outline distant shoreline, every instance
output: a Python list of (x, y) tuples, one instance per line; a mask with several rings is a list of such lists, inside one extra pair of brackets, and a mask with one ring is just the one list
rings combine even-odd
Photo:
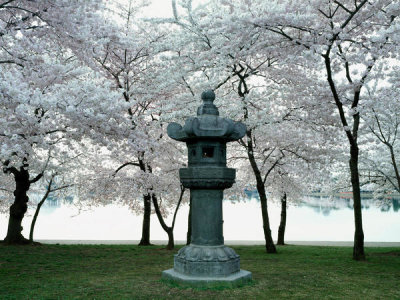
[[(332, 193), (314, 192), (306, 195), (304, 196), (315, 197), (328, 197), (349, 198), (349, 199), (353, 197), (351, 191), (347, 191), (345, 192)], [(400, 198), (400, 194), (398, 193), (390, 193), (392, 194), (387, 194), (383, 195), (385, 199), (394, 199), (399, 200)], [(370, 199), (374, 198), (374, 194), (371, 192), (361, 192), (361, 198), (364, 199)]]
[[(40, 239), (35, 241), (46, 244), (86, 244), (90, 245), (103, 244), (115, 245), (128, 244), (137, 245), (139, 242), (139, 240), (50, 240)], [(289, 245), (296, 245), (319, 246), (340, 246), (349, 247), (353, 246), (353, 241), (287, 241), (286, 244)], [(227, 245), (265, 245), (264, 241), (260, 240), (228, 240), (224, 242)], [(400, 242), (365, 242), (365, 247), (400, 247)], [(155, 245), (163, 245), (167, 243), (167, 240), (155, 240), (150, 242)], [(186, 244), (186, 241), (180, 240), (176, 240), (175, 243), (177, 245), (182, 245)]]

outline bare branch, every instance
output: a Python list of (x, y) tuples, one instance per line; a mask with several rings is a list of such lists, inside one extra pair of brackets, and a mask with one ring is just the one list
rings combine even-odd
[(36, 177), (28, 181), (31, 183), (31, 184), (36, 182), (40, 180), (43, 176), (43, 173), (39, 173)]
[(123, 164), (115, 170), (112, 176), (115, 177), (118, 172), (122, 169), (127, 166), (131, 166), (129, 165), (140, 167), (140, 164), (138, 163), (132, 162), (128, 162)]
[(349, 13), (352, 13), (352, 11), (348, 9), (342, 4), (338, 1), (334, 0), (336, 1), (333, 1), (334, 3), (338, 5), (338, 7), (340, 7), (344, 10)]
[(16, 1), (14, 0), (9, 0), (7, 1), (6, 1), (0, 4), (0, 8), (7, 8), (5, 6), (10, 3)]
[(2, 60), (4, 61), (0, 61), (0, 64), (15, 64), (21, 67), (23, 67), (25, 66), (13, 60)]

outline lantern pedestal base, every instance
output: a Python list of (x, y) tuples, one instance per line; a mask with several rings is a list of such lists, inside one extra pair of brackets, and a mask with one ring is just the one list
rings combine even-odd
[(194, 276), (190, 276), (176, 272), (173, 268), (162, 272), (162, 279), (166, 281), (171, 281), (176, 282), (180, 284), (199, 287), (221, 287), (219, 286), (233, 287), (240, 286), (248, 283), (252, 281), (252, 273), (245, 270), (241, 270), (228, 276), (220, 277), (210, 277)]
[(240, 257), (233, 249), (224, 245), (211, 246), (191, 244), (179, 250), (174, 259), (174, 268), (167, 270), (162, 273), (162, 278), (168, 281), (174, 281), (185, 285), (205, 287), (222, 286), (237, 286), (242, 285), (252, 280), (252, 273), (240, 269)]
[(191, 244), (184, 247), (178, 251), (174, 258), (174, 270), (178, 273), (189, 276), (212, 277), (222, 277), (231, 275), (240, 271), (240, 258), (233, 249), (224, 245), (214, 246), (206, 246)]

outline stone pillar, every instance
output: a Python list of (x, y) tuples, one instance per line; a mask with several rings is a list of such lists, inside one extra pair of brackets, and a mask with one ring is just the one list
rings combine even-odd
[(223, 194), (222, 190), (193, 189), (191, 190), (192, 198), (192, 208), (195, 212), (192, 217), (192, 232), (191, 243), (196, 245), (213, 246), (222, 245), (224, 244), (223, 231), (222, 206), (222, 200)]
[(215, 285), (235, 285), (250, 281), (252, 277), (251, 273), (240, 269), (240, 258), (234, 250), (224, 245), (223, 230), (223, 212), (222, 208), (223, 190), (232, 186), (235, 178), (235, 169), (226, 167), (226, 143), (243, 137), (246, 131), (245, 126), (238, 122), (219, 117), (219, 112), (213, 103), (215, 96), (212, 90), (202, 93), (203, 104), (198, 108), (197, 117), (188, 119), (183, 127), (178, 124), (173, 123), (168, 126), (168, 134), (172, 139), (187, 142), (189, 159), (188, 168), (180, 169), (180, 176), (183, 186), (191, 189), (192, 205), (192, 229), (191, 244), (181, 249), (174, 259), (174, 268), (162, 272), (162, 278), (192, 285), (206, 286)]

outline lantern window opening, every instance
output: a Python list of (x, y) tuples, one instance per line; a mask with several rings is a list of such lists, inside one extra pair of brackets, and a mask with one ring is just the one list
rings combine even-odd
[(205, 158), (212, 158), (214, 155), (214, 147), (204, 147), (202, 150), (202, 157)]

